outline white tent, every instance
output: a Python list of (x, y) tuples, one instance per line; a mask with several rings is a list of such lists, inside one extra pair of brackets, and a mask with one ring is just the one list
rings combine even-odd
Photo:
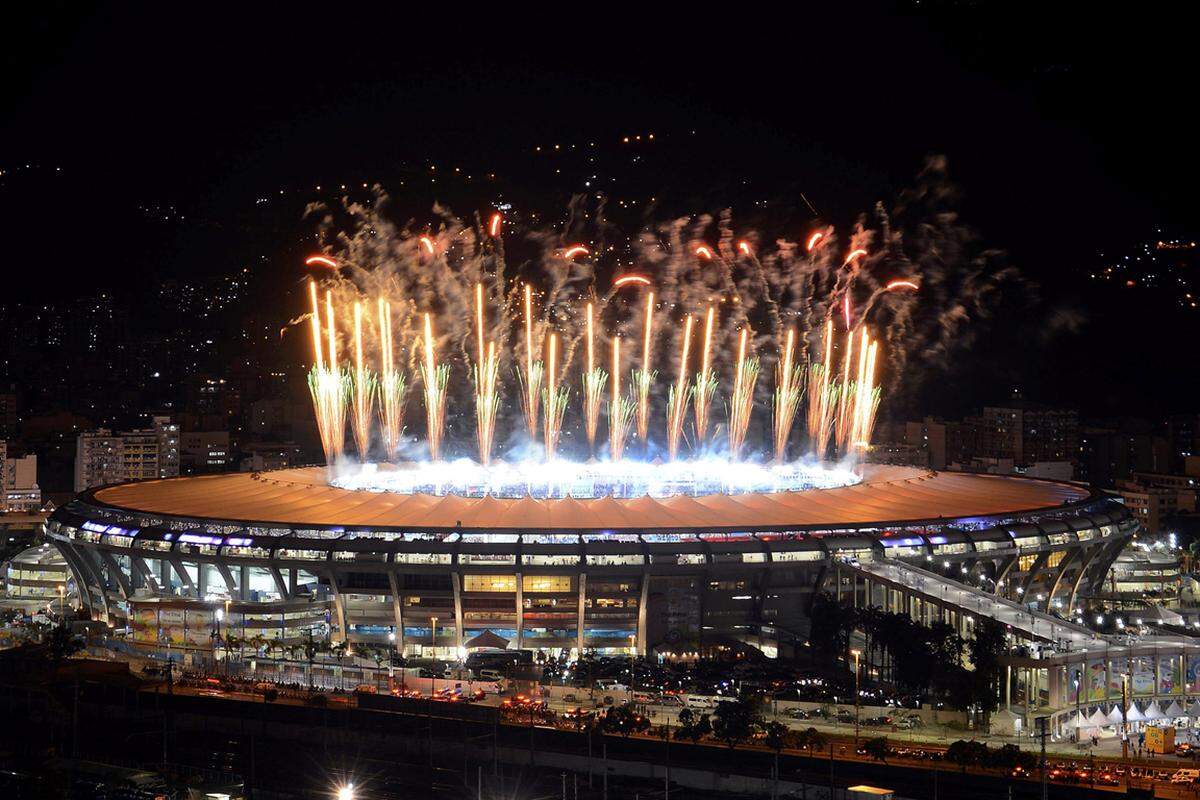
[(1100, 728), (1108, 726), (1109, 722), (1107, 715), (1099, 708), (1097, 708), (1088, 719), (1089, 727)]
[(1165, 718), (1164, 714), (1156, 701), (1151, 701), (1144, 713), (1147, 720), (1157, 720)]
[(1140, 711), (1135, 703), (1132, 703), (1127, 711), (1126, 718), (1128, 722), (1143, 722), (1147, 720), (1147, 717)]
[(1075, 729), (1082, 728), (1087, 726), (1087, 718), (1079, 711), (1077, 711), (1074, 717), (1064, 724), (1064, 728), (1069, 729)]
[(1107, 717), (1110, 725), (1120, 725), (1124, 720), (1124, 718), (1120, 704), (1114, 704)]
[(1021, 717), (1009, 709), (1003, 708), (989, 716), (990, 733), (997, 735), (1015, 735), (1020, 733), (1023, 721)]
[(1186, 716), (1187, 713), (1177, 700), (1173, 700), (1164, 712), (1165, 717), (1172, 719)]
[(1193, 719), (1200, 718), (1200, 700), (1194, 700), (1187, 710), (1187, 716)]

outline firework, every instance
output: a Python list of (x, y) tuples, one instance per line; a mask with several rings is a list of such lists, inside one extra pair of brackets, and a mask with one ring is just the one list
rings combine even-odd
[(906, 280), (893, 280), (884, 287), (884, 291), (888, 292), (900, 289), (909, 289), (915, 291), (919, 289), (919, 285), (914, 282)]
[(667, 438), (669, 458), (675, 460), (682, 431), (687, 402), (687, 365), (692, 329), (692, 318), (689, 314), (685, 319), (678, 376), (675, 385), (669, 389), (667, 408), (668, 425)]
[(627, 285), (636, 284), (648, 286), (652, 285), (650, 280), (645, 276), (633, 274), (627, 274), (614, 280), (613, 285), (614, 288), (619, 288)]
[(758, 358), (747, 358), (748, 329), (743, 328), (741, 332), (732, 393), (728, 410), (728, 431), (730, 458), (739, 461), (748, 428), (754, 400), (754, 393), (760, 369)]
[(362, 305), (357, 300), (354, 304), (354, 330), (355, 362), (353, 376), (353, 389), (351, 413), (352, 432), (359, 458), (363, 462), (368, 461), (375, 395), (378, 387), (376, 377), (367, 367), (364, 359), (363, 342)]
[(773, 395), (773, 426), (774, 458), (777, 463), (783, 463), (786, 458), (787, 444), (800, 401), (803, 372), (799, 366), (794, 366), (795, 331), (790, 329), (787, 334), (782, 360), (776, 363), (775, 378), (775, 387)]
[(705, 245), (701, 245), (695, 250), (695, 254), (699, 257), (705, 260), (711, 260), (714, 256), (712, 249)]
[(485, 354), (484, 339), (484, 311), (483, 288), (481, 283), (476, 283), (476, 309), (477, 359), (473, 369), (477, 430), (478, 452), (480, 463), (486, 466), (490, 463), (494, 440), (495, 424), (499, 406), (498, 383), (499, 365), (494, 342), (488, 342)]
[(525, 359), (525, 371), (518, 370), (518, 379), (523, 388), (522, 401), (522, 408), (530, 441), (536, 441), (539, 418), (539, 391), (543, 376), (543, 363), (534, 360), (532, 305), (532, 287), (527, 283), (524, 288)]
[(821, 242), (824, 237), (824, 233), (820, 232), (814, 232), (809, 238), (806, 243), (806, 250), (810, 252)]
[(544, 435), (545, 457), (547, 462), (552, 462), (555, 458), (561, 432), (562, 423), (569, 395), (569, 389), (558, 386), (556, 373), (557, 335), (551, 334), (549, 338), (544, 405)]
[(609, 407), (609, 429), (610, 459), (615, 462), (623, 458), (625, 444), (633, 422), (634, 407), (632, 402), (622, 396), (620, 376), (620, 336), (615, 336), (612, 341), (611, 367), (612, 371), (611, 396)]
[(305, 261), (305, 264), (309, 266), (322, 266), (333, 269), (337, 269), (338, 265), (336, 261), (327, 257), (319, 255), (309, 256)]
[(310, 282), (312, 336), (314, 363), (309, 375), (308, 382), (316, 414), (318, 430), (327, 464), (331, 466), (342, 456), (345, 436), (345, 403), (348, 390), (348, 378), (338, 371), (336, 364), (336, 342), (331, 299), (327, 296), (329, 359), (327, 366), (323, 350), (320, 306), (315, 282)]
[(589, 250), (585, 247), (581, 245), (573, 245), (565, 250), (563, 254), (563, 259), (570, 259), (578, 255), (590, 255)]
[(701, 370), (696, 374), (693, 390), (694, 415), (696, 438), (696, 447), (701, 447), (706, 437), (709, 420), (709, 411), (717, 385), (716, 374), (710, 367), (712, 335), (715, 318), (715, 309), (710, 306), (707, 313), (703, 342)]
[(444, 434), (445, 410), (449, 372), (449, 365), (439, 365), (436, 360), (436, 351), (432, 328), (431, 315), (427, 312), (424, 316), (424, 358), (421, 371), (424, 387), (428, 442), (431, 460), (436, 461), (440, 460), (442, 439)]
[(848, 329), (845, 340), (845, 348), (842, 354), (842, 376), (838, 394), (834, 427), (834, 441), (839, 450), (843, 450), (850, 434), (851, 413), (853, 409), (852, 399), (851, 382), (850, 378), (854, 351), (854, 332)]
[(497, 238), (500, 234), (503, 221), (503, 216), (497, 212), (491, 216), (489, 224), (489, 235), (493, 238)]
[(587, 369), (582, 377), (585, 430), (589, 445), (589, 453), (594, 451), (602, 400), (603, 387), (607, 379), (606, 373), (595, 366), (594, 333), (594, 305), (590, 302), (586, 306), (586, 327)]
[(825, 327), (823, 341), (823, 359), (810, 367), (808, 381), (807, 424), (809, 442), (812, 453), (818, 458), (823, 458), (829, 445), (837, 399), (837, 388), (831, 384), (833, 324), (832, 319), (827, 319)]
[(650, 407), (649, 400), (650, 392), (656, 373), (651, 371), (651, 351), (653, 320), (653, 313), (655, 296), (654, 292), (650, 292), (646, 299), (644, 323), (641, 369), (636, 371), (633, 376), (634, 391), (637, 398), (636, 413), (637, 435), (642, 442), (648, 442), (648, 436), (650, 417)]
[(403, 410), (407, 387), (407, 382), (404, 374), (396, 369), (394, 355), (391, 310), (390, 304), (382, 296), (378, 301), (378, 307), (380, 338), (380, 359), (379, 398), (381, 431), (384, 445), (389, 461), (396, 461), (403, 424)]

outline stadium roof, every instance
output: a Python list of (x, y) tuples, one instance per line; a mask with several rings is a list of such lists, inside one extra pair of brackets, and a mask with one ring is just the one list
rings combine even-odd
[(92, 497), (100, 504), (141, 513), (269, 526), (396, 528), (407, 530), (451, 530), (459, 527), (492, 530), (737, 530), (866, 527), (1003, 515), (1050, 509), (1088, 500), (1089, 490), (1076, 485), (1005, 476), (926, 471), (918, 468), (870, 465), (860, 485), (789, 493), (627, 499), (511, 499), (418, 495), (348, 490), (329, 486), (322, 466), (257, 473), (237, 473), (144, 481), (97, 489)]

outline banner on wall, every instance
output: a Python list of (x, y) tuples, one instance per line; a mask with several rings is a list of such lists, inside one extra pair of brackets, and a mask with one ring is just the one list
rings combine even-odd
[(1186, 686), (1186, 692), (1190, 694), (1200, 692), (1200, 655), (1187, 655)]
[(1116, 700), (1120, 700), (1122, 696), (1122, 688), (1123, 678), (1127, 673), (1129, 667), (1128, 660), (1124, 658), (1114, 659), (1110, 662), (1109, 685), (1109, 697)]
[(158, 610), (155, 606), (150, 608), (137, 608), (130, 617), (130, 624), (134, 641), (144, 643), (156, 643), (158, 639)]
[(1154, 693), (1156, 684), (1153, 663), (1149, 658), (1143, 657), (1133, 658), (1132, 690), (1135, 695), (1150, 695)]
[(1107, 682), (1107, 676), (1105, 662), (1101, 660), (1089, 662), (1087, 671), (1088, 677), (1087, 685), (1088, 689), (1087, 699), (1090, 701), (1104, 700), (1106, 696)]
[(159, 608), (158, 623), (161, 634), (161, 641), (178, 647), (184, 645), (186, 633), (185, 627), (186, 621), (186, 615), (184, 609), (172, 608)]
[(1163, 694), (1172, 694), (1179, 693), (1181, 688), (1179, 661), (1179, 656), (1160, 656), (1158, 661), (1159, 667), (1159, 676), (1158, 693)]

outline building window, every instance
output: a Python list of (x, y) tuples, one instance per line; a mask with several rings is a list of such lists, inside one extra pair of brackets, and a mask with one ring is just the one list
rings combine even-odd
[(570, 576), (527, 576), (522, 576), (522, 588), (525, 593), (565, 593), (572, 591), (572, 581)]
[(464, 583), (463, 590), (469, 592), (516, 592), (516, 577), (512, 575), (465, 575), (463, 579)]

